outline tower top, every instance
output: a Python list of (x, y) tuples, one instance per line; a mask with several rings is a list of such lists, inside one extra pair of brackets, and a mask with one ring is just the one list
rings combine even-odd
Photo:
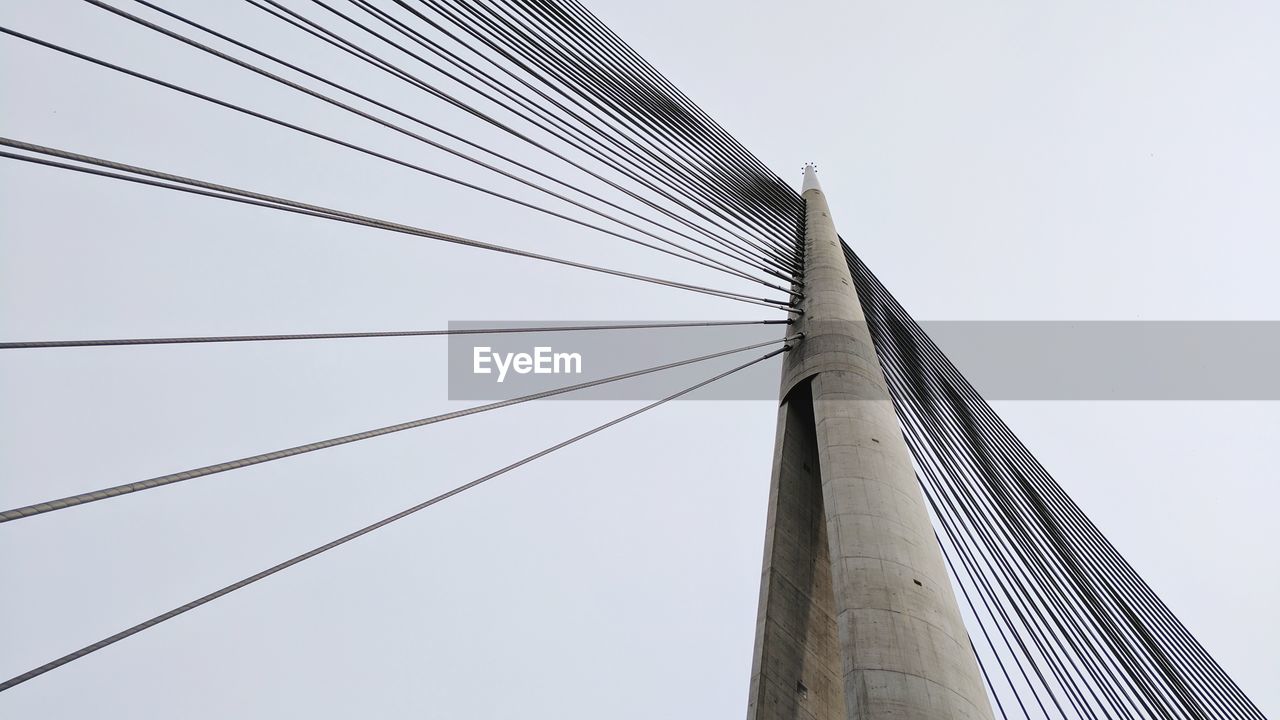
[(816, 164), (812, 163), (807, 163), (804, 167), (804, 177), (801, 191), (801, 195), (811, 189), (816, 189), (821, 190), (821, 186), (816, 175)]

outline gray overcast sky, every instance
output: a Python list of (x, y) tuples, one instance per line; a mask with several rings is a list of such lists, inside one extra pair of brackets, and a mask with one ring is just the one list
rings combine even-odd
[[(1280, 230), (1280, 102), (1275, 91), (1280, 9), (1268, 2), (880, 3), (596, 0), (587, 5), (784, 178), (798, 183), (801, 162), (816, 160), (840, 230), (918, 319), (1280, 319), (1274, 279)], [(301, 717), (580, 718), (739, 717), (745, 708), (774, 421), (771, 402), (686, 402), (653, 412), (460, 497), (3, 694), (1, 717)], [(15, 339), (434, 328), (451, 321), (772, 317), (767, 310), (366, 230), (7, 163), (0, 164), (0, 338)], [(560, 402), (523, 406), (0, 527), (0, 674), (8, 677), (629, 410), (630, 403)], [(447, 402), (441, 339), (7, 352), (0, 360), (0, 505), (16, 505), (427, 415), (466, 404)], [(1263, 710), (1280, 714), (1276, 462), (1280, 403), (999, 403), (996, 408)], [(698, 282), (715, 277), (634, 248), (6, 39), (0, 40), (1, 134), (533, 249)], [(467, 176), (482, 177), (429, 151), (299, 99), (71, 0), (3, 3), (0, 22)], [(454, 126), (484, 133), (429, 101), (300, 40), (238, 3), (165, 2)]]

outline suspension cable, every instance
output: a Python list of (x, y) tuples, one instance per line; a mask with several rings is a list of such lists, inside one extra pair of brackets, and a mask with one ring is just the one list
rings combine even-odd
[(709, 378), (665, 397), (521, 459), (495, 471), (322, 545), (124, 630), (0, 683), (0, 692), (4, 691), (175, 617), (346, 543), (473, 488), (520, 467), (666, 403), (688, 394), (746, 368), (785, 352), (789, 347), (784, 347)]
[(54, 511), (202, 477), (364, 440), (546, 398), (621, 381), (778, 343), (790, 343), (800, 336), (789, 337), (758, 343), (594, 380), (534, 393), (357, 433), (350, 434), (280, 450), (269, 452), (92, 491), (0, 512), (0, 524)]
[(1, 152), (2, 157), (142, 184), (333, 220), (509, 254), (636, 280), (780, 309), (789, 310), (789, 303), (651, 277), (540, 254), (407, 225), (392, 222), (189, 178), (7, 138), (0, 138), (1, 145), (135, 174), (131, 175), (110, 172), (52, 161), (48, 159)]
[(790, 320), (762, 320), (758, 321), (697, 321), (654, 323), (632, 323), (601, 325), (489, 328), (406, 331), (328, 333), (151, 338), (0, 342), (0, 350), (19, 349), (178, 344), (216, 343), (324, 339), (408, 337), (547, 332), (707, 327), (790, 324)]

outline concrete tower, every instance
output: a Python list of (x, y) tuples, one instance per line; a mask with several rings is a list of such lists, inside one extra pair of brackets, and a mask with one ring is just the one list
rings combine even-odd
[(806, 166), (802, 193), (806, 212), (803, 298), (795, 329), (805, 337), (785, 356), (748, 715), (749, 720), (992, 720), (992, 712), (944, 564), (828, 206), (812, 166)]

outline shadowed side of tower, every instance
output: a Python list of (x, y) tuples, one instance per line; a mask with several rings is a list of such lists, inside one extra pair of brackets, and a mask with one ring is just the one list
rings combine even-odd
[(785, 356), (748, 715), (749, 720), (991, 720), (991, 709), (898, 422), (824, 194), (810, 165), (801, 191), (806, 204), (803, 298), (795, 329), (805, 337)]

